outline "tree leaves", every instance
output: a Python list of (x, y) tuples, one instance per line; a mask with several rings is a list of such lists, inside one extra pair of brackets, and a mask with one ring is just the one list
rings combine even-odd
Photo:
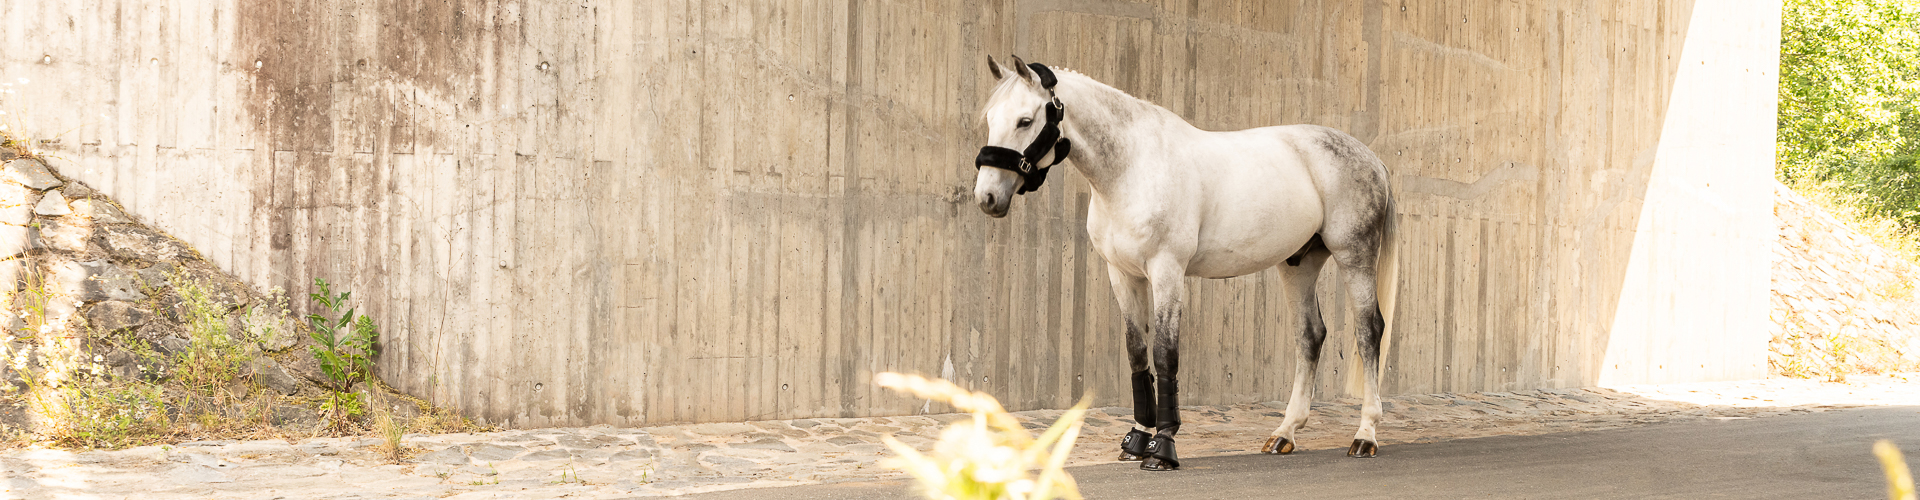
[(1920, 98), (1920, 0), (1787, 0), (1783, 16), (1778, 121), (1778, 160), (1781, 179), (1790, 183), (1808, 177), (1822, 177), (1860, 158), (1880, 159), (1920, 149), (1920, 117), (1914, 101)]

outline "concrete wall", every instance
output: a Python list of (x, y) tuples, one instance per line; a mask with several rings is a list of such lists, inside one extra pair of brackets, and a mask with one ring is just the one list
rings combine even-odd
[[(870, 374), (890, 369), (946, 376), (997, 394), (1013, 408), (1063, 407), (1090, 390), (1101, 404), (1122, 403), (1125, 365), (1104, 266), (1085, 241), (1086, 183), (1067, 171), (1001, 221), (982, 217), (967, 199), (982, 131), (976, 116), (990, 84), (983, 56), (1011, 54), (1076, 69), (1217, 130), (1308, 121), (1349, 130), (1386, 158), (1401, 200), (1401, 282), (1385, 388), (1397, 393), (1763, 377), (1767, 223), (1779, 1), (1032, 0), (904, 2), (865, 0), (571, 2), (342, 0), (173, 2), (17, 0), (0, 4), (0, 103), (15, 128), (49, 140), (57, 168), (97, 186), (254, 284), (303, 291), (314, 276), (342, 284), (388, 332), (379, 371), (399, 388), (506, 425), (623, 424), (911, 413), (941, 409), (872, 387)], [(1193, 285), (1186, 317), (1183, 392), (1193, 404), (1282, 399), (1292, 374), (1294, 322), (1271, 273)], [(1346, 363), (1326, 363), (1324, 395), (1345, 393)], [(1336, 332), (1327, 359), (1351, 357), (1351, 336)]]

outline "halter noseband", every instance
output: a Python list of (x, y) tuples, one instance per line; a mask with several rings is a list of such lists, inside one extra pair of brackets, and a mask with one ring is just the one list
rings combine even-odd
[[(1049, 91), (1052, 100), (1046, 105), (1046, 122), (1035, 141), (1021, 151), (995, 146), (986, 146), (981, 149), (976, 159), (976, 168), (987, 166), (1005, 169), (1014, 172), (1023, 178), (1023, 184), (1016, 190), (1016, 194), (1023, 194), (1037, 190), (1044, 182), (1049, 169), (1066, 158), (1071, 149), (1070, 140), (1061, 137), (1058, 125), (1064, 117), (1064, 106), (1051, 91), (1058, 81), (1050, 69), (1039, 63), (1031, 63), (1027, 66), (1039, 77), (1043, 87)], [(1050, 151), (1055, 153), (1053, 161), (1044, 167), (1037, 164)]]

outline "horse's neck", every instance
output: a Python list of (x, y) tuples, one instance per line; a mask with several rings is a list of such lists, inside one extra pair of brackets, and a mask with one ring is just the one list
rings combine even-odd
[(1076, 169), (1088, 180), (1095, 191), (1107, 193), (1134, 168), (1143, 164), (1141, 147), (1149, 143), (1134, 138), (1139, 134), (1175, 132), (1192, 128), (1185, 121), (1163, 108), (1130, 96), (1116, 89), (1079, 74), (1063, 73), (1054, 91), (1065, 105), (1068, 125), (1062, 132), (1073, 143), (1069, 158)]

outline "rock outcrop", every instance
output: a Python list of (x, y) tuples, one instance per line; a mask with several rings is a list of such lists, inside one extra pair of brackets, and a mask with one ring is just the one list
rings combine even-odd
[[(78, 380), (96, 384), (138, 381), (161, 384), (176, 376), (183, 354), (210, 339), (226, 348), (225, 378), (241, 393), (272, 407), (270, 425), (314, 427), (325, 380), (308, 350), (310, 328), (288, 314), (285, 298), (262, 293), (218, 268), (182, 242), (137, 221), (105, 195), (60, 175), (35, 158), (16, 158), (0, 167), (0, 282), (7, 291), (0, 327), (0, 400), (0, 438), (18, 428), (31, 430), (46, 422), (20, 396), (34, 388)], [(385, 391), (362, 389), (373, 404), (392, 407), (404, 419), (427, 409), (422, 402)], [(205, 398), (181, 396), (189, 408)], [(180, 411), (170, 401), (165, 410), (170, 414)]]
[(1771, 373), (1784, 376), (1842, 378), (1848, 373), (1875, 373), (1920, 370), (1920, 289), (1920, 268), (1829, 214), (1825, 209), (1784, 185), (1776, 185), (1775, 213), (1780, 229), (1772, 270), (1771, 316), (1774, 329), (1770, 350)]

